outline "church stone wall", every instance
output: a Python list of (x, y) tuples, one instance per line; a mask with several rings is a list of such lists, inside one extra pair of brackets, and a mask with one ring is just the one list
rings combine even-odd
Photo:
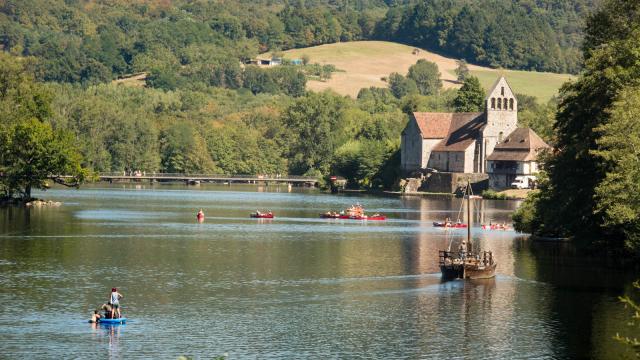
[(404, 172), (409, 172), (421, 169), (423, 161), (421, 156), (422, 154), (422, 137), (415, 121), (411, 120), (403, 133), (401, 139), (401, 167)]
[(430, 160), (433, 148), (443, 139), (423, 139), (422, 142), (422, 152), (421, 167), (423, 168), (427, 168)]

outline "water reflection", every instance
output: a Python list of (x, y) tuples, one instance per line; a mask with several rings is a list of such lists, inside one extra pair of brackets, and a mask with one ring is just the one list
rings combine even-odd
[[(226, 352), (233, 358), (380, 357), (437, 358), (600, 357), (625, 354), (610, 338), (626, 315), (615, 299), (627, 289), (635, 274), (621, 275), (617, 272), (579, 259), (570, 249), (533, 243), (513, 232), (472, 229), (474, 242), (493, 251), (498, 260), (497, 277), (488, 281), (440, 281), (437, 250), (458, 246), (467, 231), (434, 228), (431, 222), (457, 216), (462, 200), (447, 198), (332, 196), (293, 188), (291, 193), (272, 187), (200, 186), (198, 190), (182, 186), (140, 184), (140, 189), (130, 186), (88, 187), (80, 191), (52, 190), (46, 196), (66, 203), (59, 209), (0, 209), (0, 350), (15, 357), (28, 357), (35, 348), (46, 357), (63, 357), (71, 353), (93, 353), (97, 347), (113, 357), (166, 358), (185, 354), (206, 357)], [(81, 318), (87, 309), (103, 300), (104, 290), (116, 286), (126, 294), (123, 309), (135, 322), (126, 326), (92, 327), (67, 324), (58, 344), (45, 340), (53, 331), (48, 313), (52, 294), (67, 301), (63, 315), (69, 319)], [(372, 211), (387, 213), (389, 221), (375, 223), (317, 218), (320, 212), (347, 207), (357, 201)], [(517, 204), (505, 201), (481, 201), (473, 215), (475, 224), (489, 221), (505, 222)], [(258, 208), (273, 209), (277, 219), (249, 219), (248, 214)], [(194, 223), (193, 215), (201, 207), (207, 216), (205, 223)]]

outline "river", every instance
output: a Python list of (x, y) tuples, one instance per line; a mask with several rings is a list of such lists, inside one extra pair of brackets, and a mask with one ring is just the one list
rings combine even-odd
[[(486, 231), (475, 225), (471, 231), (475, 243), (494, 252), (498, 263), (496, 278), (487, 282), (441, 281), (438, 266), (438, 250), (457, 246), (467, 231), (435, 229), (431, 222), (458, 217), (462, 200), (445, 197), (387, 197), (360, 195), (328, 195), (315, 190), (280, 187), (205, 185), (193, 188), (179, 185), (95, 184), (78, 190), (54, 189), (35, 195), (65, 203), (60, 208), (0, 208), (0, 358), (147, 358), (174, 359), (181, 355), (208, 359), (225, 354), (230, 358), (479, 358), (619, 358), (633, 354), (612, 339), (616, 333), (640, 335), (626, 324), (630, 312), (619, 303), (616, 296), (635, 293), (631, 284), (639, 274), (602, 266), (578, 257), (569, 245), (536, 243), (512, 231)], [(105, 302), (114, 285), (123, 293), (123, 313), (130, 321), (120, 326), (88, 325), (90, 311)], [(475, 223), (508, 222), (516, 201), (478, 201), (473, 215)], [(370, 212), (385, 213), (390, 219), (382, 222), (319, 219), (320, 211), (343, 209), (358, 201)], [(250, 211), (271, 210), (277, 215), (275, 220), (249, 219)], [(195, 213), (201, 207), (207, 216), (203, 224), (195, 223)]]

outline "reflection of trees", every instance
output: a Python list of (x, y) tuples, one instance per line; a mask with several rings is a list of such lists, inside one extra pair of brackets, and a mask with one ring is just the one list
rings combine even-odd
[(602, 258), (588, 257), (574, 248), (570, 243), (559, 244), (532, 242), (521, 251), (529, 251), (535, 262), (535, 278), (539, 281), (547, 283), (555, 288), (548, 301), (549, 312), (557, 321), (559, 336), (553, 338), (554, 348), (566, 350), (566, 355), (576, 358), (620, 358), (631, 355), (611, 338), (625, 324), (624, 307), (618, 303), (617, 297), (630, 287), (637, 274), (619, 266), (608, 266), (602, 262)]

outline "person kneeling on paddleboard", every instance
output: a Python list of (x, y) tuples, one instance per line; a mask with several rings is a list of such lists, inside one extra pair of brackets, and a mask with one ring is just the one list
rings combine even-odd
[(116, 288), (111, 288), (110, 302), (113, 307), (112, 315), (111, 318), (120, 318), (121, 316), (120, 311), (119, 300), (123, 298), (123, 295), (118, 292)]
[(100, 309), (100, 310), (104, 311), (103, 318), (112, 318), (113, 307), (112, 307), (110, 302), (107, 303), (102, 305)]

